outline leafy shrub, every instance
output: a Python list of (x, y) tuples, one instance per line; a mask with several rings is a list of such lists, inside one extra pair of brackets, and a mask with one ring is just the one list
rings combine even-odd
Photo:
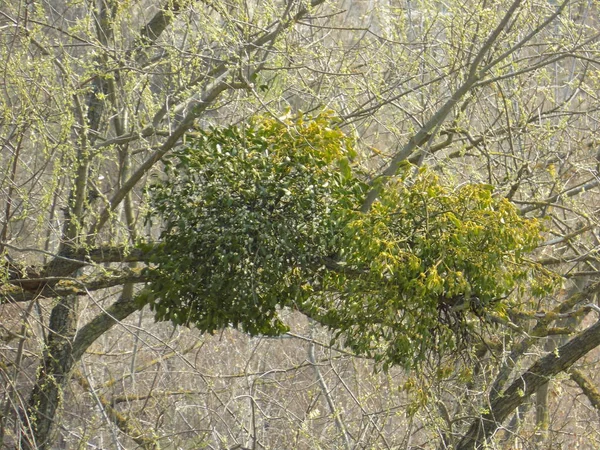
[(212, 331), (230, 325), (252, 334), (278, 334), (286, 330), (278, 318), (277, 306), (306, 301), (310, 292), (304, 287), (321, 276), (323, 259), (335, 254), (340, 245), (338, 234), (344, 227), (344, 212), (358, 201), (364, 186), (349, 171), (349, 158), (353, 156), (352, 142), (339, 130), (328, 127), (331, 117), (325, 115), (306, 121), (301, 118), (285, 123), (261, 116), (246, 126), (209, 130), (194, 142), (174, 153), (168, 162), (165, 181), (151, 187), (153, 213), (163, 218), (165, 227), (161, 236), (163, 251), (156, 253), (153, 288), (156, 300), (152, 305), (159, 320), (169, 319), (178, 324), (194, 324), (203, 331)]
[(520, 217), (511, 202), (493, 197), (490, 185), (468, 184), (456, 189), (444, 185), (432, 171), (405, 166), (396, 178), (388, 181), (373, 209), (365, 214), (358, 211), (369, 187), (351, 162), (356, 157), (352, 141), (332, 125), (333, 119), (328, 113), (311, 118), (300, 116), (281, 120), (259, 116), (246, 125), (209, 130), (168, 158), (165, 179), (151, 186), (151, 217), (159, 217), (164, 224), (159, 251), (154, 253), (150, 296), (145, 297), (159, 320), (170, 320), (176, 324), (193, 325), (208, 333), (231, 325), (251, 334), (277, 335), (288, 330), (277, 315), (282, 307), (295, 308), (333, 329), (350, 349), (388, 364), (416, 364), (430, 352), (445, 353), (456, 349), (492, 309), (501, 312), (510, 294), (532, 277), (544, 291), (554, 281), (523, 257), (540, 243), (540, 223)]

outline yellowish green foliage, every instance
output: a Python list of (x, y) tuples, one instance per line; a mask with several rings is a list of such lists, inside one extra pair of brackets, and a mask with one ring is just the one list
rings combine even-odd
[(431, 351), (442, 353), (457, 349), (481, 323), (485, 323), (487, 312), (501, 308), (518, 286), (525, 286), (532, 274), (543, 292), (550, 289), (554, 280), (523, 258), (539, 244), (541, 227), (539, 221), (521, 218), (515, 207), (506, 199), (493, 197), (493, 187), (483, 184), (466, 184), (457, 188), (444, 185), (436, 175), (426, 168), (416, 169), (408, 165), (398, 177), (390, 181), (368, 214), (355, 213), (345, 225), (345, 240), (340, 247), (340, 260), (354, 275), (327, 272), (324, 283), (332, 294), (325, 301), (323, 321), (344, 334), (346, 344), (358, 352), (383, 360), (385, 364), (404, 364), (420, 360)]
[(456, 188), (445, 185), (432, 171), (407, 165), (397, 177), (388, 181), (369, 213), (358, 212), (369, 187), (351, 162), (356, 157), (352, 141), (333, 125), (333, 118), (325, 113), (316, 117), (256, 118), (244, 127), (231, 127), (209, 130), (194, 142), (173, 154), (167, 165), (167, 177), (150, 189), (153, 216), (164, 221), (161, 248), (155, 255), (150, 297), (146, 298), (160, 320), (169, 320), (210, 332), (232, 325), (252, 334), (279, 334), (287, 330), (277, 314), (282, 307), (296, 308), (336, 331), (339, 338), (354, 351), (376, 359), (386, 366), (394, 364), (414, 365), (431, 353), (455, 351), (486, 318), (488, 310), (500, 308), (517, 286), (524, 286), (532, 275), (545, 286), (548, 280), (524, 259), (524, 254), (536, 248), (540, 238), (540, 223), (520, 217), (512, 203), (494, 196), (490, 185), (466, 184)]

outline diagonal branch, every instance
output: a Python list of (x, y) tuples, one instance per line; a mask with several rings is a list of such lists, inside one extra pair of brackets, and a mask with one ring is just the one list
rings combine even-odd
[(584, 373), (577, 369), (571, 369), (569, 372), (571, 378), (580, 388), (584, 394), (588, 399), (593, 407), (600, 413), (600, 393), (597, 388), (594, 384)]
[(163, 7), (159, 9), (149, 22), (140, 30), (139, 37), (139, 41), (144, 45), (150, 45), (154, 43), (172, 22), (176, 15), (182, 11), (185, 1), (183, 0), (166, 1)]
[[(126, 196), (149, 171), (159, 161), (169, 152), (173, 149), (183, 135), (193, 124), (194, 120), (202, 114), (219, 96), (222, 92), (231, 88), (226, 79), (230, 73), (230, 68), (226, 63), (222, 63), (211, 72), (215, 78), (205, 89), (199, 99), (191, 102), (188, 106), (188, 112), (177, 127), (173, 131), (164, 143), (145, 160), (114, 195), (110, 200), (109, 204), (101, 213), (98, 220), (92, 225), (90, 235), (94, 236), (107, 222), (111, 214), (123, 200)], [(290, 28), (302, 18), (308, 14), (311, 9), (323, 3), (326, 0), (312, 0), (309, 6), (303, 7), (291, 18), (285, 22), (280, 22), (274, 30), (259, 37), (242, 47), (242, 51), (250, 53), (256, 52), (266, 44), (274, 41), (286, 30)], [(204, 75), (193, 81), (191, 87), (204, 80)]]
[(431, 134), (440, 124), (444, 122), (457, 103), (469, 92), (473, 86), (482, 76), (478, 70), (480, 64), (486, 54), (492, 47), (501, 33), (508, 24), (511, 18), (520, 5), (522, 0), (514, 0), (502, 19), (495, 29), (490, 34), (478, 52), (469, 68), (466, 80), (453, 92), (451, 96), (440, 108), (402, 148), (393, 158), (389, 165), (375, 181), (371, 189), (365, 199), (361, 208), (361, 212), (368, 212), (379, 195), (385, 183), (386, 179), (395, 175), (401, 163), (411, 156), (412, 153), (431, 138)]
[(504, 60), (530, 40), (557, 17), (565, 8), (570, 0), (565, 0), (552, 15), (547, 18), (544, 22), (513, 47), (496, 58), (490, 63), (480, 67), (485, 57), (490, 51), (501, 35), (507, 28), (511, 19), (521, 4), (523, 0), (514, 0), (497, 26), (489, 35), (481, 47), (470, 65), (464, 82), (454, 91), (450, 97), (404, 146), (400, 150), (392, 159), (388, 166), (374, 181), (371, 188), (366, 197), (361, 208), (361, 212), (368, 212), (378, 197), (388, 178), (395, 175), (401, 163), (409, 158), (417, 148), (427, 142), (438, 127), (443, 123), (459, 101), (473, 89), (477, 86), (478, 82), (495, 66)]
[(600, 344), (600, 320), (590, 327), (553, 352), (541, 358), (511, 384), (504, 392), (491, 402), (490, 412), (475, 420), (456, 448), (460, 450), (472, 450), (482, 448), (485, 441), (495, 433), (512, 412), (529, 398), (532, 394), (536, 392), (537, 388), (559, 373), (568, 369), (578, 360)]
[(131, 438), (141, 448), (145, 450), (156, 450), (160, 448), (158, 443), (155, 438), (148, 433), (148, 430), (142, 430), (140, 426), (136, 426), (130, 418), (118, 411), (114, 406), (114, 402), (112, 402), (103, 395), (96, 392), (87, 379), (82, 373), (77, 370), (73, 374), (74, 379), (78, 382), (80, 386), (91, 394), (97, 401), (99, 405), (103, 410), (109, 420), (113, 422), (118, 428), (122, 432)]
[(97, 339), (115, 325), (126, 318), (133, 313), (141, 308), (141, 303), (136, 300), (141, 294), (136, 295), (138, 296), (128, 298), (122, 297), (78, 330), (77, 335), (73, 342), (72, 349), (72, 357), (74, 361), (78, 361), (92, 344)]

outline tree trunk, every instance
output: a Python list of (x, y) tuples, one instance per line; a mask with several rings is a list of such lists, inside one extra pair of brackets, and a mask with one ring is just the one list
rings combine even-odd
[(549, 381), (539, 386), (536, 391), (536, 435), (535, 439), (538, 444), (541, 445), (546, 441), (548, 435), (549, 419), (548, 403), (549, 385)]
[(26, 414), (22, 419), (25, 430), (21, 443), (22, 448), (28, 450), (52, 448), (56, 432), (57, 418), (63, 398), (63, 390), (68, 382), (73, 368), (93, 342), (120, 321), (139, 309), (139, 305), (132, 296), (124, 296), (81, 328), (75, 333), (77, 322), (77, 296), (62, 298), (52, 311), (49, 327), (50, 331), (42, 365), (38, 370), (37, 381), (32, 392)]
[(48, 341), (44, 353), (42, 365), (38, 369), (37, 380), (30, 398), (24, 423), (28, 427), (21, 441), (22, 448), (29, 450), (39, 449), (44, 450), (51, 447), (56, 429), (56, 415), (63, 400), (63, 390), (69, 378), (74, 362), (72, 355), (72, 345), (76, 332), (78, 300), (76, 296), (69, 296), (60, 299), (59, 303), (53, 308), (50, 316)]

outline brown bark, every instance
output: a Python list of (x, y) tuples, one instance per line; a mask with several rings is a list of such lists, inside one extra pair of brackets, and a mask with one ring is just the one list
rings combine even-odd
[(600, 413), (600, 393), (592, 381), (582, 372), (576, 369), (573, 369), (569, 371), (571, 379), (576, 382), (584, 394), (588, 399), (593, 407)]
[(38, 377), (29, 401), (29, 405), (23, 421), (26, 431), (21, 443), (23, 449), (29, 450), (38, 449), (44, 450), (51, 447), (55, 437), (56, 425), (60, 420), (58, 416), (63, 398), (63, 391), (69, 379), (74, 366), (93, 342), (117, 323), (140, 308), (133, 298), (122, 298), (93, 319), (76, 333), (78, 300), (76, 296), (62, 298), (53, 309), (50, 317), (48, 343), (44, 356), (42, 364), (38, 370)]

